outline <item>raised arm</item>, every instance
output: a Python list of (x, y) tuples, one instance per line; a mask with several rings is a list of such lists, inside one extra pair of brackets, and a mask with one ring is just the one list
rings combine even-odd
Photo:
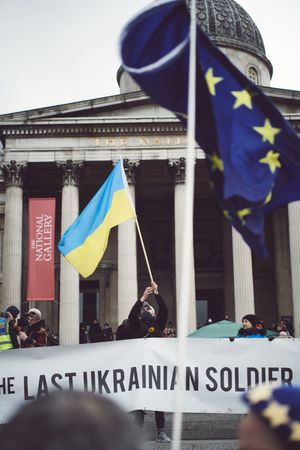
[(133, 306), (129, 314), (128, 318), (130, 326), (134, 329), (138, 326), (139, 320), (139, 315), (143, 304), (147, 299), (150, 294), (154, 292), (154, 291), (153, 287), (147, 287), (144, 292), (141, 298), (138, 300), (136, 302)]
[(152, 282), (151, 285), (153, 289), (153, 292), (155, 296), (159, 309), (158, 311), (156, 320), (159, 327), (162, 330), (166, 327), (168, 315), (168, 309), (164, 300), (161, 294), (159, 294), (158, 289), (158, 285), (154, 282)]

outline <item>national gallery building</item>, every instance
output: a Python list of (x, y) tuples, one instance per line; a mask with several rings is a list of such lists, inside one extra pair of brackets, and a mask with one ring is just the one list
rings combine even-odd
[[(0, 201), (0, 303), (2, 312), (9, 304), (19, 306), (24, 313), (27, 309), (28, 251), (28, 207), (30, 198), (56, 198), (55, 241), (55, 301), (30, 301), (30, 306), (39, 308), (50, 328), (60, 333), (60, 344), (77, 344), (79, 337), (79, 323), (91, 324), (97, 318), (102, 326), (106, 321), (115, 329), (127, 316), (133, 304), (149, 283), (149, 276), (134, 221), (129, 221), (112, 230), (106, 252), (95, 273), (85, 280), (63, 259), (57, 249), (60, 237), (102, 185), (118, 159), (122, 155), (126, 173), (154, 279), (168, 304), (170, 321), (177, 322), (177, 297), (181, 268), (182, 214), (185, 186), (186, 131), (172, 113), (154, 104), (122, 69), (117, 73), (121, 94), (107, 97), (1, 115), (0, 120), (1, 160)], [(300, 202), (296, 202), (272, 211), (266, 219), (266, 237), (269, 254), (267, 258), (257, 258), (223, 215), (210, 186), (204, 153), (198, 147), (195, 168), (194, 231), (194, 258), (190, 263), (191, 295), (189, 299), (189, 330), (193, 331), (198, 324), (203, 325), (209, 317), (216, 322), (228, 316), (229, 320), (240, 322), (243, 315), (254, 312), (269, 326), (283, 316), (292, 321), (296, 338), (300, 336)], [(271, 88), (272, 64), (267, 58), (262, 38), (257, 27), (249, 15), (233, 0), (197, 0), (197, 15), (200, 26), (243, 73), (256, 83), (281, 111), (294, 129), (300, 133), (300, 93), (280, 88)]]

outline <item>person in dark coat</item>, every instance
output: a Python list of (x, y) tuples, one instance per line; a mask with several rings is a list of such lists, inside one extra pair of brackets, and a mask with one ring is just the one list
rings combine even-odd
[(35, 308), (31, 308), (26, 315), (28, 319), (28, 327), (26, 328), (26, 332), (22, 331), (19, 332), (19, 336), (21, 341), (21, 345), (23, 348), (38, 347), (42, 347), (47, 346), (47, 335), (45, 321), (41, 317), (41, 311)]
[(80, 322), (79, 331), (79, 343), (82, 344), (86, 344), (88, 341), (88, 333), (86, 327), (86, 325), (84, 323)]
[[(132, 331), (132, 338), (151, 337), (164, 337), (163, 331), (166, 326), (168, 315), (168, 310), (163, 298), (158, 292), (157, 284), (153, 282), (151, 287), (146, 288), (141, 299), (136, 301), (131, 310), (128, 317), (129, 324)], [(154, 293), (159, 309), (157, 315), (155, 310), (146, 300), (150, 294)]]
[(97, 320), (98, 319), (94, 319), (92, 324), (90, 326), (88, 333), (90, 343), (103, 342), (104, 340), (103, 332), (99, 323)]
[(112, 330), (111, 326), (107, 323), (105, 323), (103, 329), (104, 341), (113, 341), (114, 339), (113, 331)]
[(124, 319), (120, 325), (118, 327), (116, 333), (116, 340), (122, 340), (131, 339), (132, 337), (132, 335), (130, 327), (128, 318), (126, 319)]
[[(133, 306), (128, 317), (128, 321), (127, 338), (143, 338), (164, 337), (163, 331), (166, 327), (168, 315), (168, 309), (162, 296), (158, 292), (158, 285), (153, 281), (150, 286), (146, 288), (143, 295)], [(165, 428), (165, 421), (164, 412), (160, 411), (155, 411), (155, 415), (157, 430), (157, 442), (167, 443), (172, 441), (171, 440), (164, 430)], [(142, 426), (144, 421), (144, 410), (137, 410), (132, 412), (135, 416), (135, 420), (138, 425)], [(158, 312), (156, 313), (154, 308), (146, 301), (150, 294), (154, 294), (158, 307)]]

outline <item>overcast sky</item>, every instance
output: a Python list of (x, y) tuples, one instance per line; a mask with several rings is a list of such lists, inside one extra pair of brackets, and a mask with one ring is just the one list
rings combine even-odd
[[(118, 41), (121, 30), (129, 19), (150, 3), (149, 0), (0, 0), (0, 45), (1, 59), (0, 82), (0, 114), (112, 95), (119, 93), (116, 79), (116, 73), (120, 64), (118, 48)], [(300, 34), (300, 0), (237, 0), (246, 9), (260, 29), (265, 44), (267, 56), (273, 64), (274, 74), (271, 86), (300, 90), (300, 60), (299, 56)]]

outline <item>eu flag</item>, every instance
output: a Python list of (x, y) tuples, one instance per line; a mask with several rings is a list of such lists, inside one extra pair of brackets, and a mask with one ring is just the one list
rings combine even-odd
[[(198, 27), (196, 49), (197, 64), (196, 71), (196, 141), (205, 152), (213, 185), (219, 202), (224, 214), (241, 234), (250, 247), (259, 255), (267, 255), (264, 240), (264, 215), (273, 208), (300, 199), (300, 139), (286, 120), (260, 89), (241, 73)], [(123, 33), (121, 39), (121, 54), (124, 68), (156, 103), (172, 111), (186, 126), (187, 116), (189, 50), (190, 39), (189, 34), (190, 17), (185, 2), (181, 0), (159, 0), (128, 24)]]

